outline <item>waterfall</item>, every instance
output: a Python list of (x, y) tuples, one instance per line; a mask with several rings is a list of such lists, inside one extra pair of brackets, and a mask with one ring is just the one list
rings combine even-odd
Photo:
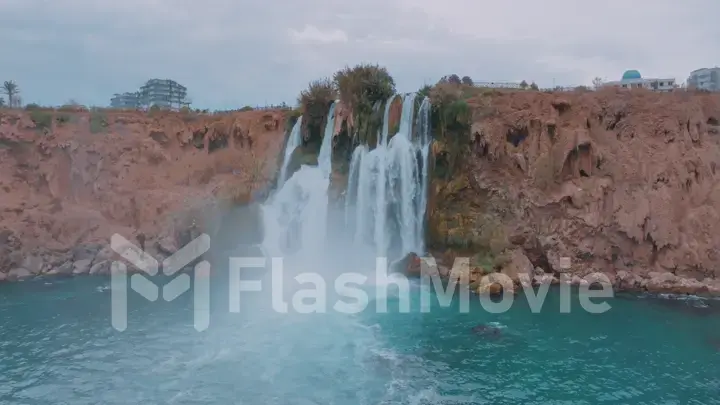
[(367, 145), (359, 145), (352, 154), (349, 171), (347, 189), (345, 197), (345, 224), (350, 235), (354, 235), (357, 224), (361, 223), (352, 215), (355, 209), (357, 200), (359, 199), (358, 192), (359, 176), (362, 162), (368, 151)]
[[(328, 191), (332, 158), (332, 141), (335, 119), (335, 102), (330, 107), (318, 158), (318, 166), (304, 165), (288, 179), (284, 181), (269, 201), (262, 207), (266, 236), (262, 245), (271, 255), (282, 256), (298, 252), (305, 259), (323, 254), (326, 242), (328, 214)], [(284, 154), (289, 155), (290, 141)], [(296, 123), (293, 130), (297, 127), (302, 123)]]
[[(411, 142), (414, 122), (414, 108), (416, 95), (412, 93), (403, 97), (403, 101), (399, 129), (389, 140), (389, 106), (393, 98), (387, 101), (384, 115), (382, 131), (377, 147), (369, 152), (366, 145), (361, 145), (355, 150), (351, 161), (347, 197), (354, 201), (346, 201), (345, 210), (346, 224), (351, 224), (354, 242), (372, 245), (377, 256), (393, 260), (411, 252), (422, 254), (425, 248), (424, 237), (425, 208), (427, 204), (427, 158), (430, 138), (428, 122), (429, 118), (429, 100), (424, 99), (417, 117), (418, 132), (422, 138), (417, 142)], [(419, 155), (423, 161), (418, 161)]]
[(426, 96), (423, 100), (419, 109), (416, 123), (417, 139), (416, 147), (420, 148), (422, 171), (420, 181), (420, 202), (418, 205), (417, 217), (420, 219), (417, 223), (416, 235), (418, 236), (418, 243), (421, 252), (425, 252), (425, 228), (426, 226), (429, 178), (429, 153), (431, 145), (430, 108), (430, 100)]
[(301, 138), (302, 116), (300, 116), (296, 121), (291, 130), (284, 153), (284, 157), (281, 169), (280, 175), (277, 181), (277, 189), (281, 188), (284, 183), (286, 179), (287, 174), (287, 170), (292, 154), (296, 148), (301, 145)]
[[(386, 102), (382, 126), (376, 147), (372, 150), (370, 145), (361, 144), (353, 150), (349, 167), (348, 182), (344, 205), (337, 207), (339, 216), (327, 215), (336, 208), (328, 205), (328, 190), (332, 165), (332, 139), (335, 123), (335, 104), (330, 106), (317, 166), (305, 165), (283, 182), (271, 199), (263, 207), (266, 235), (264, 247), (271, 255), (301, 259), (293, 262), (316, 268), (327, 268), (326, 260), (334, 261), (341, 266), (356, 265), (358, 252), (366, 252), (360, 260), (385, 256), (390, 263), (411, 252), (425, 254), (424, 231), (428, 184), (427, 159), (430, 145), (429, 100), (425, 97), (415, 118), (414, 113), (416, 94), (403, 95), (401, 116), (397, 133), (391, 133), (389, 118), (392, 97)], [(334, 238), (336, 230), (342, 237)], [(333, 236), (328, 239), (329, 227)]]
[(387, 231), (386, 221), (387, 217), (386, 196), (387, 176), (386, 178), (387, 169), (385, 163), (384, 165), (389, 133), (389, 115), (391, 104), (395, 97), (393, 96), (388, 99), (386, 103), (383, 119), (383, 124), (381, 136), (377, 146), (371, 153), (371, 161), (364, 167), (366, 170), (377, 171), (374, 193), (376, 206), (374, 212), (374, 233), (376, 252), (377, 257), (386, 256), (388, 243), (386, 239)]
[(335, 122), (335, 108), (336, 104), (334, 101), (330, 107), (324, 132), (320, 151), (318, 157), (318, 166), (329, 179), (331, 173), (332, 163), (332, 139), (334, 134)]

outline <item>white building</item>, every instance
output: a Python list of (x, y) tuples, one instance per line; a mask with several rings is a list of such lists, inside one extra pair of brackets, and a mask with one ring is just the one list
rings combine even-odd
[(628, 70), (623, 75), (621, 80), (617, 81), (606, 82), (603, 86), (615, 86), (625, 88), (645, 88), (653, 91), (666, 92), (673, 91), (677, 86), (674, 78), (643, 78), (637, 70)]
[(706, 68), (698, 69), (690, 73), (690, 75), (687, 81), (688, 87), (692, 87), (703, 90), (712, 91), (720, 91), (720, 67), (716, 67), (712, 68)]

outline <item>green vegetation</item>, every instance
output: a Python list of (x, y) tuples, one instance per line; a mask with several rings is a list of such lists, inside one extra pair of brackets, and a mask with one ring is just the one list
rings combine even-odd
[(68, 114), (64, 113), (60, 113), (58, 114), (57, 114), (55, 119), (57, 124), (59, 125), (63, 125), (68, 123), (71, 122), (71, 116)]
[(41, 130), (50, 130), (52, 126), (53, 114), (47, 111), (38, 109), (34, 109), (30, 111), (30, 119), (34, 122), (36, 129)]
[(94, 109), (91, 111), (89, 123), (90, 127), (90, 131), (94, 134), (104, 132), (108, 126), (108, 123), (105, 114), (98, 110)]
[[(384, 107), (383, 103), (395, 93), (395, 81), (384, 66), (366, 64), (361, 64), (351, 68), (347, 66), (334, 74), (333, 80), (341, 101), (349, 109), (352, 116), (353, 126), (347, 128), (347, 136), (352, 140), (351, 145), (365, 142), (371, 145), (376, 144), (377, 131), (382, 125), (382, 112)], [(372, 116), (380, 111), (379, 121)]]
[(472, 109), (466, 100), (472, 95), (461, 85), (455, 85), (448, 83), (442, 83), (435, 86), (431, 91), (430, 96), (432, 105), (431, 120), (433, 127), (433, 132), (438, 140), (444, 145), (444, 151), (447, 155), (446, 160), (447, 167), (441, 168), (440, 172), (444, 174), (446, 178), (450, 178), (458, 167), (462, 158), (467, 151), (470, 140), (470, 132), (472, 121)]
[(425, 97), (429, 97), (430, 96), (430, 92), (432, 88), (431, 86), (426, 84), (419, 89), (418, 88), (417, 94), (417, 98), (421, 100)]
[(326, 78), (311, 82), (307, 89), (303, 90), (298, 99), (298, 103), (303, 112), (303, 133), (308, 135), (309, 143), (317, 144), (318, 149), (321, 142), (324, 123), (328, 112), (329, 107), (336, 98), (337, 91), (330, 80)]
[(4, 82), (2, 88), (2, 92), (8, 96), (8, 106), (12, 108), (13, 107), (20, 107), (20, 101), (17, 95), (19, 94), (20, 90), (17, 84), (14, 81), (10, 80)]
[(289, 133), (292, 129), (292, 128), (300, 117), (303, 115), (303, 110), (300, 108), (296, 108), (289, 111), (287, 118), (285, 131)]
[(347, 67), (335, 73), (333, 77), (334, 84), (339, 93), (341, 101), (353, 110), (357, 110), (367, 112), (371, 111), (375, 103), (385, 101), (395, 93), (395, 84), (394, 80), (385, 68), (378, 65), (361, 64), (352, 68)]

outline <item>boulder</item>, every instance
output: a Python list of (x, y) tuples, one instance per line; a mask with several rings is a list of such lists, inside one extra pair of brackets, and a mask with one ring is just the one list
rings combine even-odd
[(33, 274), (39, 274), (42, 272), (44, 264), (43, 258), (38, 256), (32, 255), (25, 257), (22, 263), (21, 267), (26, 269)]
[(102, 245), (95, 243), (91, 244), (88, 244), (77, 246), (72, 250), (72, 260), (77, 261), (89, 259), (93, 259), (101, 249)]
[(396, 269), (403, 272), (406, 276), (418, 277), (422, 275), (422, 263), (420, 257), (414, 253), (410, 253), (396, 263)]
[(73, 264), (73, 274), (84, 274), (89, 272), (92, 263), (92, 259), (84, 259), (76, 261)]
[(25, 279), (31, 277), (32, 277), (32, 273), (28, 270), (24, 268), (14, 268), (8, 273), (7, 278), (9, 280), (18, 280)]
[(155, 242), (155, 247), (159, 253), (164, 255), (169, 256), (173, 255), (178, 249), (177, 245), (175, 241), (172, 237), (168, 236), (164, 236), (160, 238)]
[(100, 261), (109, 260), (113, 259), (116, 255), (116, 254), (109, 245), (106, 245), (101, 248), (98, 252), (95, 257), (95, 261)]
[(93, 264), (89, 271), (90, 276), (91, 275), (105, 275), (110, 273), (110, 263), (112, 263), (108, 260), (102, 260), (104, 261), (97, 262)]
[(55, 269), (53, 271), (60, 275), (69, 275), (73, 273), (74, 266), (72, 261), (67, 261), (59, 266)]
[(542, 285), (546, 284), (551, 285), (557, 284), (560, 282), (557, 278), (550, 274), (544, 274), (542, 275), (537, 275), (533, 277), (533, 285)]
[(706, 292), (709, 290), (707, 285), (695, 279), (683, 278), (670, 273), (654, 272), (649, 272), (647, 281), (645, 283), (645, 287), (649, 292), (654, 293), (690, 294), (694, 294)]
[(513, 250), (509, 253), (509, 261), (502, 269), (502, 273), (506, 275), (515, 282), (520, 282), (520, 275), (526, 275), (532, 278), (534, 271), (534, 267), (530, 261), (524, 253), (522, 249), (518, 248)]
[(474, 291), (480, 295), (488, 295), (492, 296), (499, 295), (506, 291), (514, 294), (514, 283), (507, 276), (501, 273), (491, 273), (479, 279), (481, 280), (476, 283), (477, 287)]

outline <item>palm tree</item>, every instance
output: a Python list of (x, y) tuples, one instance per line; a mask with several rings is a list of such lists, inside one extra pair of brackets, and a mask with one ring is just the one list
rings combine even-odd
[(17, 85), (14, 81), (10, 80), (11, 81), (5, 81), (3, 85), (3, 92), (8, 95), (9, 106), (12, 107), (16, 105), (16, 101), (15, 96), (19, 93), (19, 89)]

